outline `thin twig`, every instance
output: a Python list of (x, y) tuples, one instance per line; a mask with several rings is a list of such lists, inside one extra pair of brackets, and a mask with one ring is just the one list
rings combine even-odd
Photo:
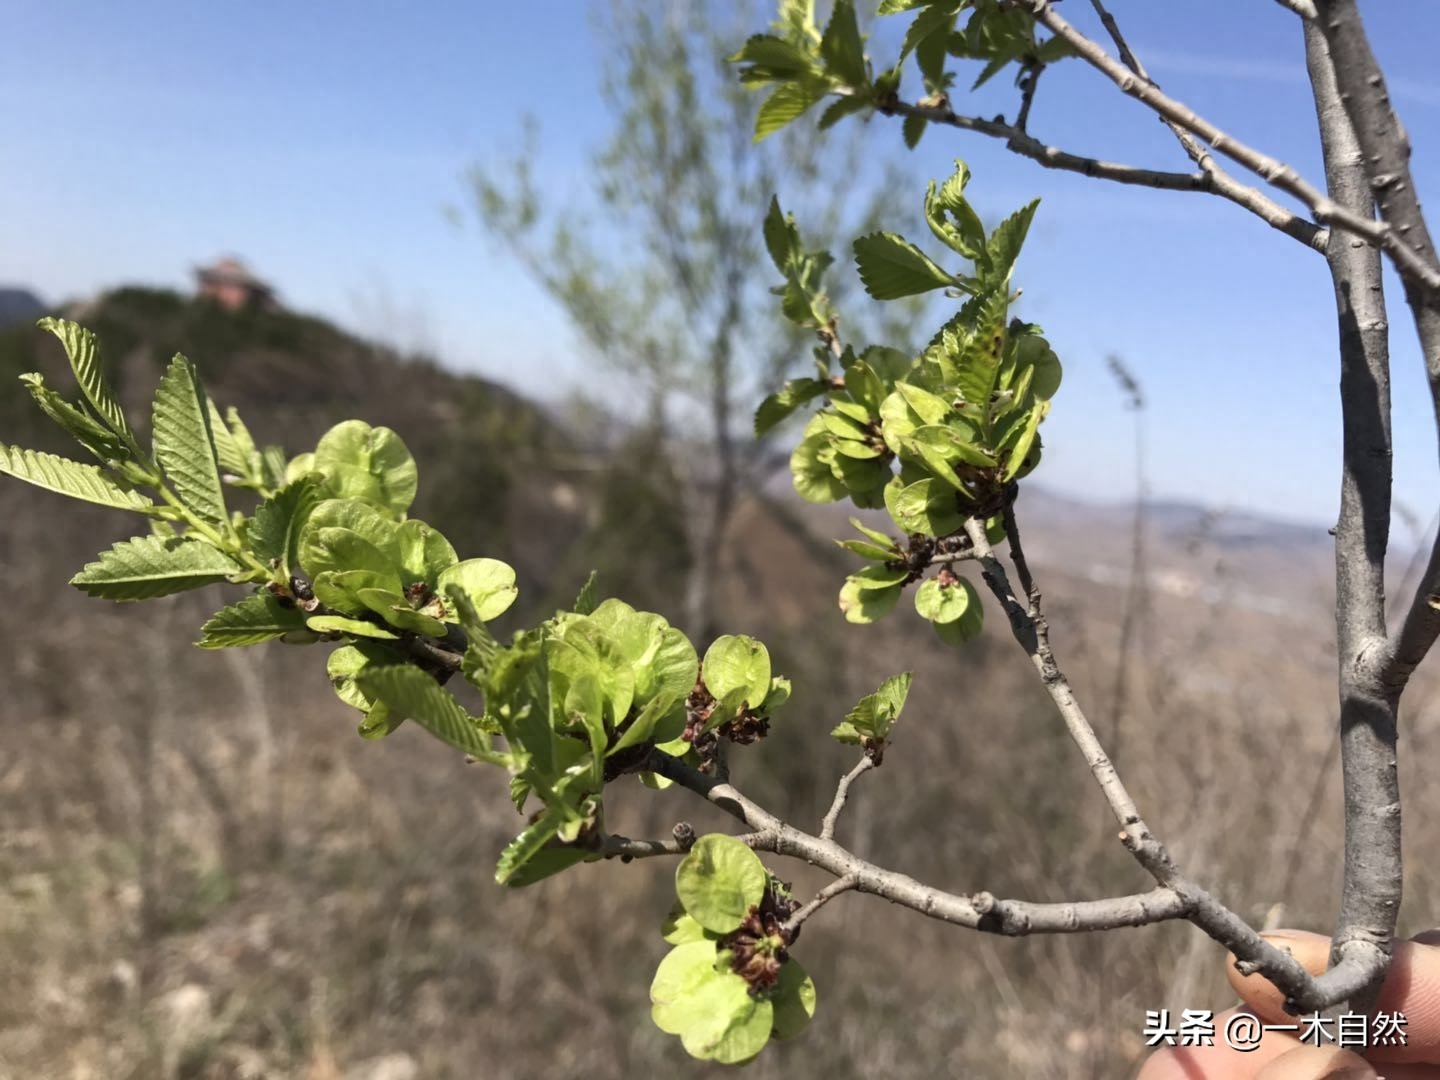
[(1054, 9), (1053, 0), (1012, 0), (1076, 50), (1077, 54), (1109, 78), (1126, 94), (1140, 101), (1163, 117), (1176, 123), (1272, 185), (1304, 203), (1319, 223), (1338, 227), (1377, 244), (1390, 255), (1403, 280), (1412, 281), (1432, 295), (1440, 294), (1440, 270), (1412, 248), (1391, 224), (1362, 216), (1336, 202), (1305, 180), (1295, 169), (1237, 140), (1181, 102), (1176, 101), (1108, 55), (1102, 47), (1072, 26)]
[[(1256, 188), (1242, 184), (1224, 170), (1205, 146), (1180, 124), (1162, 116), (1162, 121), (1173, 134), (1185, 152), (1210, 179), (1216, 193), (1235, 202), (1268, 222), (1274, 227), (1323, 251), (1328, 234), (1269, 199)], [(1159, 88), (1126, 40), (1116, 20), (1101, 0), (1090, 0), (1126, 66), (1140, 78)], [(1296, 222), (1307, 226), (1308, 230), (1298, 230)]]
[[(694, 839), (693, 834), (686, 839), (673, 838), (668, 840), (633, 839), (614, 834), (605, 836), (598, 851), (606, 859), (619, 858), (624, 861), (663, 856), (684, 856), (693, 847)], [(741, 842), (753, 847), (760, 839), (760, 833), (733, 837)]]
[(719, 807), (757, 831), (749, 841), (751, 848), (805, 861), (837, 877), (854, 877), (854, 890), (879, 896), (941, 922), (1011, 937), (1043, 933), (1068, 933), (1142, 926), (1185, 917), (1237, 956), (1248, 970), (1261, 972), (1287, 994), (1287, 1006), (1294, 1011), (1315, 1011), (1329, 1004), (1315, 993), (1315, 981), (1289, 952), (1275, 947), (1202, 888), (1176, 874), (1174, 883), (1136, 894), (1097, 900), (1045, 903), (999, 899), (984, 891), (966, 897), (929, 887), (904, 874), (879, 867), (851, 853), (832, 840), (825, 840), (788, 826), (733, 787), (704, 774), (669, 755), (656, 750), (645, 763), (648, 770), (662, 775)]
[(833, 839), (836, 824), (847, 802), (850, 788), (854, 781), (866, 772), (875, 767), (875, 761), (869, 754), (865, 754), (855, 766), (839, 780), (832, 803), (823, 818), (820, 838), (826, 840)]
[(823, 888), (808, 902), (793, 913), (783, 924), (782, 933), (791, 939), (800, 926), (831, 899), (858, 886), (858, 878), (853, 875), (844, 875)]
[(1041, 63), (1026, 65), (1021, 77), (1021, 102), (1014, 126), (1018, 130), (1024, 133), (1027, 129), (1028, 119), (1034, 100), (1039, 79), (1045, 69), (1046, 65)]
[(1125, 184), (1180, 191), (1205, 191), (1208, 181), (1202, 173), (1184, 173), (1147, 169), (1074, 154), (1046, 144), (1015, 126), (1004, 122), (957, 114), (948, 104), (924, 105), (895, 100), (883, 106), (879, 111), (904, 116), (916, 116), (931, 122), (977, 133), (1006, 141), (1009, 150), (1049, 168), (1080, 173), (1087, 176)]
[(1267, 198), (1257, 189), (1243, 185), (1216, 171), (1180, 172), (1149, 169), (1109, 162), (1068, 152), (1046, 144), (1023, 130), (999, 120), (989, 120), (955, 113), (949, 104), (922, 105), (895, 100), (879, 111), (905, 116), (919, 116), (931, 122), (1004, 140), (1008, 149), (1045, 167), (1124, 184), (1164, 190), (1210, 193), (1235, 202), (1256, 215), (1274, 228), (1313, 249), (1323, 250), (1325, 230)]

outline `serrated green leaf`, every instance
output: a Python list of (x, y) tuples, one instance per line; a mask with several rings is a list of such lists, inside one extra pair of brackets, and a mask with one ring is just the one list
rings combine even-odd
[(987, 410), (1004, 352), (1008, 297), (1002, 288), (985, 297), (979, 306), (974, 331), (965, 341), (959, 363), (958, 385), (965, 402), (981, 411)]
[(828, 389), (828, 383), (820, 379), (799, 378), (791, 380), (779, 391), (768, 396), (757, 409), (754, 420), (754, 431), (757, 438), (761, 437), (805, 403), (822, 394)]
[(840, 96), (823, 111), (817, 123), (817, 129), (824, 132), (846, 117), (862, 111), (874, 104), (873, 95), (859, 92)]
[(754, 139), (757, 143), (796, 120), (826, 96), (828, 88), (822, 83), (806, 81), (785, 83), (779, 86), (762, 104), (757, 112)]
[(928, 86), (933, 90), (943, 89), (947, 86), (944, 68), (948, 52), (948, 44), (956, 22), (956, 14), (960, 4), (955, 0), (934, 4), (918, 15), (907, 32), (901, 54), (914, 51), (919, 69)]
[(902, 123), (902, 139), (907, 148), (912, 150), (916, 148), (923, 137), (924, 133), (928, 126), (928, 117), (915, 113), (907, 114)]
[(160, 382), (153, 402), (152, 429), (155, 457), (181, 501), (197, 516), (214, 525), (227, 524), (229, 520), (215, 447), (212, 437), (208, 404), (193, 366), (184, 356), (176, 354)]
[(978, 215), (965, 197), (964, 192), (970, 177), (970, 171), (963, 160), (956, 159), (954, 173), (939, 187), (932, 181), (928, 187), (924, 207), (926, 220), (934, 235), (953, 250), (976, 263), (978, 269), (983, 269), (987, 264), (985, 229)]
[(210, 431), (220, 469), (242, 481), (255, 480), (250, 456), (231, 431), (213, 400), (207, 394), (205, 401), (209, 422)]
[(206, 542), (186, 537), (164, 538), (148, 534), (119, 542), (74, 576), (70, 583), (91, 596), (118, 601), (136, 601), (160, 597), (219, 582), (241, 572), (239, 565)]
[(867, 85), (869, 80), (864, 57), (864, 43), (860, 33), (853, 0), (835, 0), (830, 20), (824, 32), (819, 48), (821, 57), (827, 72), (847, 85), (857, 87)]
[(256, 508), (248, 533), (249, 544), (256, 558), (268, 563), (277, 560), (287, 578), (300, 569), (299, 551), (300, 537), (311, 513), (323, 498), (323, 481), (319, 474), (309, 474), (282, 488)]
[(261, 592), (221, 609), (202, 626), (202, 639), (195, 644), (206, 649), (248, 646), (293, 635), (293, 639), (314, 638), (307, 631), (305, 613), (294, 605), (286, 606), (268, 592)]
[(117, 399), (108, 385), (100, 362), (98, 338), (94, 333), (72, 322), (48, 316), (38, 321), (37, 326), (55, 335), (62, 343), (77, 381), (84, 395), (104, 423), (130, 448), (139, 448)]
[(142, 510), (153, 505), (152, 501), (109, 476), (97, 467), (42, 452), (7, 446), (0, 442), (0, 472), (42, 488), (84, 501), (126, 510)]
[(724, 934), (737, 928), (751, 908), (757, 906), (763, 898), (769, 877), (757, 855), (740, 840), (721, 834), (709, 834), (698, 839), (676, 870), (676, 893), (685, 910), (705, 929)]
[(875, 299), (886, 300), (920, 294), (941, 288), (957, 286), (961, 282), (935, 263), (912, 243), (893, 233), (878, 232), (857, 239), (853, 245), (857, 268), (867, 293)]
[(751, 65), (753, 69), (752, 80), (757, 81), (785, 81), (813, 74), (815, 66), (811, 56), (794, 43), (772, 35), (760, 35), (750, 36), (738, 52), (728, 58), (730, 62)]
[(1029, 411), (1023, 431), (1010, 452), (1010, 456), (1004, 472), (1004, 478), (1007, 482), (1016, 478), (1025, 467), (1038, 433), (1038, 427), (1048, 410), (1048, 402), (1039, 402)]
[(450, 693), (431, 676), (410, 664), (373, 665), (368, 665), (354, 676), (357, 687), (370, 699), (382, 701), (397, 715), (413, 720), (443, 742), (480, 760), (496, 764), (508, 764), (508, 755), (495, 751), (490, 738)]
[(831, 733), (840, 742), (873, 745), (885, 741), (903, 709), (913, 678), (912, 673), (906, 672), (887, 678), (873, 693), (862, 698), (846, 716), (844, 722)]
[(772, 195), (772, 199), (763, 223), (762, 232), (767, 251), (776, 268), (782, 275), (786, 274), (794, 254), (798, 252), (799, 246), (798, 231), (791, 216), (785, 215), (782, 211), (776, 195)]
[(132, 458), (131, 450), (120, 437), (92, 417), (89, 412), (68, 402), (57, 392), (45, 385), (43, 377), (37, 373), (21, 374), (20, 379), (37, 404), (49, 418), (74, 438), (84, 449), (103, 462), (121, 462)]
[(1036, 199), (1005, 219), (991, 234), (985, 245), (990, 264), (986, 280), (997, 287), (1007, 287), (1009, 282), (1032, 220), (1041, 200)]
[(592, 570), (578, 594), (572, 610), (581, 615), (589, 615), (594, 611), (597, 605), (598, 587), (598, 571)]
[(534, 822), (519, 834), (503, 851), (497, 864), (496, 881), (500, 884), (518, 888), (530, 884), (559, 872), (584, 859), (587, 853), (583, 850), (550, 846), (557, 838), (564, 821), (563, 814), (554, 807), (547, 807)]

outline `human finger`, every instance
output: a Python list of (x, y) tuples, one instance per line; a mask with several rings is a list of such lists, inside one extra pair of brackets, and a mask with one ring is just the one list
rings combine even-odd
[[(1370, 1047), (1364, 1054), (1371, 1061), (1440, 1063), (1440, 929), (1418, 934), (1416, 940), (1395, 943), (1393, 959), (1376, 1005), (1376, 1011), (1404, 1017), (1405, 1044)], [(1260, 975), (1240, 976), (1232, 957), (1226, 968), (1228, 980), (1256, 1015), (1268, 1023), (1295, 1022), (1283, 1009), (1283, 994)], [(1328, 967), (1330, 940), (1322, 935), (1284, 930), (1263, 935), (1275, 945), (1288, 949), (1309, 973), (1320, 974)]]
[(1266, 1032), (1252, 1050), (1244, 1051), (1232, 1047), (1224, 1036), (1231, 1018), (1243, 1010), (1236, 1008), (1219, 1013), (1215, 1018), (1216, 1037), (1212, 1046), (1165, 1046), (1147, 1059), (1135, 1080), (1249, 1080), (1268, 1064), (1299, 1045), (1296, 1039), (1284, 1033)]

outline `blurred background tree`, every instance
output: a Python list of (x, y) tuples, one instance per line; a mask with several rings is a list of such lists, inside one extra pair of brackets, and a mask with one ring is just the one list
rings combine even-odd
[[(615, 119), (614, 135), (594, 156), (584, 194), (539, 190), (534, 181), (539, 128), (527, 122), (524, 149), (512, 162), (477, 165), (471, 177), (477, 217), (563, 310), (586, 346), (619, 376), (626, 404), (607, 403), (644, 432), (629, 439), (612, 467), (633, 471), (637, 451), (645, 468), (677, 469), (683, 481), (682, 529), (663, 531), (689, 548), (674, 561), (686, 569), (683, 591), (669, 584), (668, 599), (684, 598), (682, 610), (668, 610), (698, 642), (714, 635), (719, 557), (742, 493), (758, 493), (787, 454), (750, 437), (752, 407), (807, 355), (806, 336), (781, 318), (763, 283), (778, 279), (762, 244), (760, 224), (776, 190), (806, 194), (810, 201), (791, 208), (803, 214), (807, 235), (822, 242), (863, 232), (884, 213), (895, 224), (886, 200), (889, 171), (858, 168), (864, 130), (858, 125), (824, 139), (793, 130), (754, 144), (756, 97), (738, 84), (724, 58), (757, 22), (751, 6), (611, 0), (593, 11), (600, 51), (610, 60), (601, 91)], [(903, 347), (906, 308), (877, 331)], [(837, 307), (854, 284), (853, 275), (836, 275), (829, 288)], [(623, 501), (644, 488), (601, 483)], [(606, 517), (624, 520), (628, 512), (617, 506)]]

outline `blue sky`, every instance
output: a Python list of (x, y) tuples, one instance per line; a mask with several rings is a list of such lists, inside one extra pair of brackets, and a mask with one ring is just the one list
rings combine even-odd
[[(523, 113), (538, 115), (545, 135), (537, 179), (553, 196), (581, 191), (587, 159), (611, 124), (597, 91), (602, 62), (581, 0), (403, 5), (375, 0), (306, 4), (10, 0), (0, 55), (0, 284), (27, 284), (54, 300), (134, 281), (186, 288), (193, 264), (235, 251), (275, 283), (288, 303), (555, 400), (587, 364), (559, 311), (476, 228), (456, 228), (443, 211), (465, 201), (464, 170), (516, 150)], [(1328, 524), (1337, 506), (1339, 453), (1334, 322), (1324, 261), (1228, 203), (1203, 196), (1121, 187), (1045, 170), (980, 137), (933, 131), (914, 154), (904, 151), (895, 122), (876, 117), (868, 131), (875, 154), (898, 157), (916, 181), (896, 199), (914, 199), (960, 155), (976, 173), (970, 191), (983, 213), (995, 218), (1039, 194), (1043, 202), (1017, 274), (1026, 315), (1043, 324), (1066, 365), (1066, 382), (1047, 428), (1046, 483), (1080, 496), (1125, 497), (1131, 486), (1131, 428), (1103, 360), (1114, 351), (1138, 373), (1147, 391), (1152, 491)], [(1113, 0), (1111, 6), (1158, 81), (1226, 129), (1322, 180), (1296, 19), (1278, 5), (1260, 0)], [(1075, 60), (1045, 74), (1030, 130), (1070, 150), (1176, 170), (1188, 164), (1159, 122)], [(1364, 11), (1416, 151), (1412, 164), (1424, 198), (1440, 175), (1440, 76), (1432, 73), (1440, 10), (1431, 0), (1385, 0)], [(1427, 521), (1437, 501), (1435, 430), (1407, 308), (1392, 280), (1397, 496)], [(1014, 109), (1003, 78), (973, 108), (984, 116)], [(1087, 5), (1065, 5), (1068, 17), (1092, 29)]]

